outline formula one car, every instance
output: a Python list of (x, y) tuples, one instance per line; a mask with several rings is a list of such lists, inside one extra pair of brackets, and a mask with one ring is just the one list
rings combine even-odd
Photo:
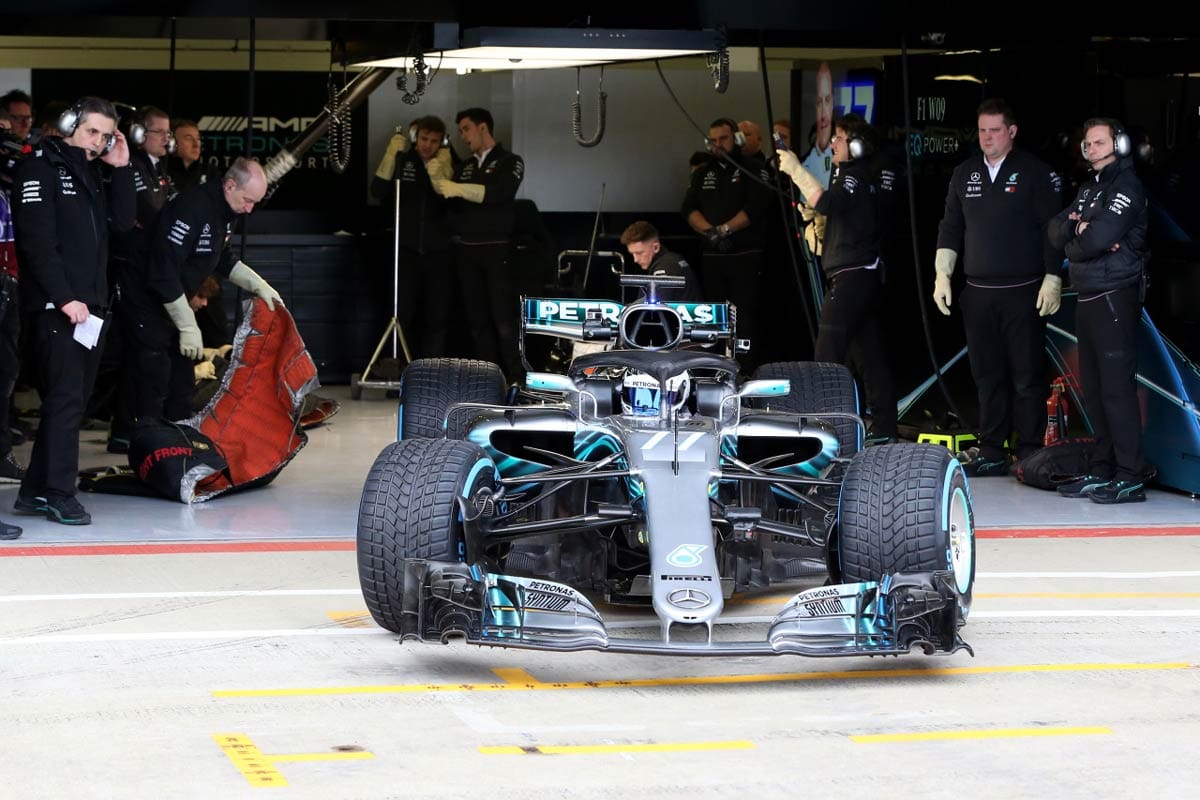
[[(732, 305), (659, 302), (656, 291), (671, 279), (643, 279), (650, 296), (627, 306), (606, 300), (523, 299), (522, 339), (533, 332), (616, 346), (574, 358), (565, 374), (528, 372), (522, 390), (507, 392), (499, 368), (487, 362), (447, 359), (415, 361), (403, 374), (398, 441), (385, 447), (370, 470), (359, 505), (358, 562), (362, 592), (375, 622), (406, 639), (563, 651), (596, 650), (661, 654), (846, 656), (971, 651), (958, 635), (970, 608), (975, 566), (974, 514), (963, 470), (944, 447), (895, 443), (861, 450), (864, 433), (852, 377), (841, 365), (796, 362), (765, 365), (746, 381), (729, 353), (736, 348), (736, 310)], [(793, 595), (759, 639), (729, 638), (725, 634), (743, 626), (718, 624), (730, 595), (808, 577), (826, 582)], [(652, 606), (651, 635), (618, 637), (597, 608), (597, 602)]]

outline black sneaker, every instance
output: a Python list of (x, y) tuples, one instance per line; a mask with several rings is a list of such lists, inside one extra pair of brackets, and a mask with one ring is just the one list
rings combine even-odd
[(16, 460), (11, 451), (7, 456), (0, 460), (0, 483), (19, 483), (24, 479), (26, 470)]
[(106, 446), (106, 451), (110, 453), (121, 454), (125, 454), (129, 452), (130, 444), (130, 439), (126, 437), (120, 437), (114, 436), (109, 439)]
[(91, 523), (91, 518), (81, 503), (73, 496), (62, 497), (58, 496), (49, 496), (45, 502), (45, 515), (48, 520), (68, 525), (86, 525)]
[(981, 458), (964, 465), (964, 474), (969, 477), (984, 477), (1007, 476), (1009, 473), (1010, 465), (1007, 459), (992, 460)]
[(1074, 498), (1090, 496), (1094, 490), (1108, 483), (1112, 480), (1088, 474), (1075, 480), (1057, 486), (1056, 490), (1061, 496)]
[(42, 496), (25, 495), (19, 493), (13, 507), (15, 512), (25, 514), (45, 514), (47, 507), (47, 498)]
[(0, 520), (0, 540), (14, 540), (18, 538), (22, 535), (22, 528), (18, 526), (10, 524)]
[(1113, 480), (1093, 490), (1089, 495), (1090, 499), (1094, 502), (1104, 504), (1112, 504), (1130, 502), (1141, 502), (1146, 500), (1146, 496), (1143, 483), (1118, 480)]

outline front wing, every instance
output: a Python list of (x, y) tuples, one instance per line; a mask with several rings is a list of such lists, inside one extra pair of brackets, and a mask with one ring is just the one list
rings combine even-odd
[(775, 617), (764, 641), (715, 641), (711, 624), (707, 628), (707, 642), (671, 640), (671, 624), (662, 624), (659, 639), (611, 637), (603, 617), (583, 594), (567, 585), (544, 580), (488, 573), (466, 564), (411, 559), (405, 562), (401, 639), (446, 643), (457, 638), (472, 644), (539, 650), (564, 651), (593, 650), (643, 654), (732, 656), (789, 654), (822, 657), (905, 654), (916, 648), (928, 655), (973, 650), (957, 635), (962, 622), (951, 572), (903, 573), (883, 576), (880, 581), (818, 587), (797, 593)]

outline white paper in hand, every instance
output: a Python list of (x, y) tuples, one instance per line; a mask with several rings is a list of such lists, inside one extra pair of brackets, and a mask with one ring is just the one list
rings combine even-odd
[(93, 314), (89, 314), (88, 320), (75, 325), (73, 338), (88, 349), (93, 349), (97, 344), (99, 340), (104, 321), (104, 319)]

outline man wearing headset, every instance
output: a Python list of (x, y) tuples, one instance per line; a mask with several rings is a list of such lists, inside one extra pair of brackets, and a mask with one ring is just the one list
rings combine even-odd
[(1137, 332), (1146, 283), (1148, 206), (1146, 192), (1134, 168), (1130, 138), (1116, 120), (1096, 117), (1085, 122), (1082, 151), (1091, 168), (1092, 179), (1081, 186), (1073, 203), (1059, 213), (1048, 230), (1051, 241), (1066, 251), (1071, 285), (1078, 291), (1076, 326), (1080, 378), (1087, 410), (1097, 442), (1091, 458), (1089, 475), (1058, 488), (1064, 496), (1084, 497), (1104, 504), (1145, 501), (1144, 483), (1154, 472), (1144, 459), (1141, 440), (1142, 418), (1135, 381)]
[(145, 256), (135, 265), (136, 275), (122, 291), (122, 302), (130, 311), (127, 330), (135, 355), (138, 380), (136, 417), (176, 420), (191, 416), (195, 362), (202, 358), (203, 341), (191, 302), (208, 276), (215, 274), (229, 279), (231, 283), (265, 301), (270, 309), (282, 301), (277, 291), (246, 264), (237, 259), (227, 244), (236, 218), (251, 212), (267, 193), (267, 180), (260, 164), (239, 156), (220, 180), (209, 180), (179, 194), (163, 210), (147, 244)]
[[(79, 430), (95, 376), (100, 347), (85, 345), (75, 338), (77, 327), (93, 317), (104, 318), (109, 300), (107, 274), (110, 231), (129, 231), (135, 223), (134, 181), (126, 139), (116, 127), (117, 113), (110, 102), (96, 97), (84, 97), (62, 114), (57, 125), (64, 138), (44, 137), (37, 152), (17, 165), (14, 180), (14, 218), (21, 269), (21, 298), (39, 370), (37, 384), (41, 398), (41, 417), (31, 458), (14, 507), (18, 512), (44, 515), (49, 520), (67, 524), (90, 524), (90, 516), (75, 497), (79, 458)], [(100, 162), (112, 167), (109, 182), (101, 179)]]
[(967, 283), (961, 298), (969, 361), (978, 392), (980, 423), (980, 451), (977, 459), (965, 466), (968, 475), (976, 477), (1008, 475), (1010, 463), (1005, 443), (1016, 430), (1016, 458), (1025, 458), (1042, 446), (1046, 421), (1045, 318), (1060, 308), (1062, 249), (1046, 238), (1047, 227), (1062, 207), (1060, 177), (1038, 158), (1014, 146), (1017, 128), (1012, 109), (1001, 99), (984, 100), (977, 111), (980, 152), (956, 167), (950, 182), (937, 241), (933, 298), (940, 312), (949, 316), (952, 299), (951, 277), (961, 254)]
[(693, 172), (681, 210), (691, 228), (702, 237), (701, 280), (705, 299), (732, 302), (738, 310), (738, 333), (753, 340), (766, 221), (770, 200), (768, 187), (772, 183), (765, 162), (757, 163), (745, 158), (740, 151), (744, 140), (734, 120), (720, 117), (709, 126), (708, 138), (714, 158)]
[(477, 354), (484, 359), (498, 363), (511, 382), (519, 380), (524, 373), (518, 349), (517, 318), (517, 297), (513, 289), (509, 253), (516, 220), (515, 196), (523, 179), (524, 163), (521, 157), (509, 151), (495, 140), (493, 116), (484, 108), (469, 108), (456, 113), (456, 125), (471, 155), (456, 167), (453, 179), (439, 178), (433, 180), (434, 191), (448, 199), (456, 244), (455, 259), (463, 301)]
[[(452, 290), (452, 267), (451, 232), (446, 200), (434, 190), (433, 180), (449, 179), (453, 171), (450, 149), (442, 146), (446, 138), (446, 124), (437, 116), (424, 116), (411, 125), (413, 147), (401, 133), (394, 134), (371, 182), (371, 194), (393, 209), (395, 201), (395, 181), (399, 182), (399, 225), (400, 266), (404, 280), (397, 299), (398, 320), (412, 341), (419, 358), (445, 357), (451, 304), (448, 300)], [(419, 318), (420, 325), (412, 325)]]
[[(136, 266), (144, 260), (147, 241), (168, 198), (174, 193), (167, 170), (167, 156), (174, 149), (169, 114), (153, 106), (145, 106), (138, 109), (129, 131), (132, 144), (131, 165), (133, 169), (137, 204), (136, 224), (131, 232), (114, 237), (112, 252), (112, 278), (118, 288), (114, 298), (113, 313), (115, 329), (109, 332), (104, 360), (116, 374), (117, 389), (108, 444), (109, 452), (127, 453), (136, 409), (136, 360), (131, 357), (131, 325), (136, 325), (136, 320), (127, 319), (132, 311), (121, 300), (121, 291), (130, 289), (133, 283), (142, 280)], [(102, 363), (101, 376), (106, 367)]]
[(831, 142), (833, 172), (828, 190), (821, 187), (819, 178), (808, 171), (791, 151), (779, 151), (780, 170), (789, 175), (805, 197), (806, 204), (826, 218), (822, 264), (829, 288), (822, 305), (814, 361), (847, 364), (852, 347), (861, 363), (873, 413), (871, 438), (875, 444), (897, 439), (897, 408), (879, 320), (883, 289), (881, 247), (881, 193), (892, 191), (892, 180), (881, 181), (871, 160), (875, 147), (873, 130), (861, 115), (850, 113), (837, 120)]

